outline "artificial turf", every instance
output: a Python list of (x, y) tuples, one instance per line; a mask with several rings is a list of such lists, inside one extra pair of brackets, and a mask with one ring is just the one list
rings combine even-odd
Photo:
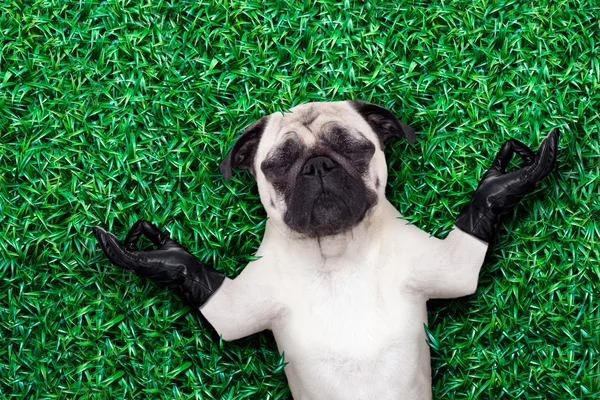
[(91, 227), (98, 224), (122, 237), (138, 218), (148, 219), (167, 230), (195, 254), (232, 278), (241, 271), (260, 243), (265, 217), (252, 177), (238, 172), (229, 184), (219, 175), (218, 164), (242, 129), (260, 117), (310, 101), (361, 99), (385, 106), (418, 131), (418, 142), (388, 141), (386, 152), (389, 166), (388, 197), (410, 222), (443, 238), (501, 144), (512, 136), (535, 148), (552, 126), (562, 129), (557, 169), (509, 217), (483, 267), (477, 292), (463, 299), (429, 302), (434, 399), (600, 399), (600, 61), (599, 1), (511, 1), (357, 2), (128, 0), (32, 1), (11, 0), (0, 4), (0, 397), (4, 399), (130, 398), (225, 399), (285, 399), (290, 397), (280, 357), (269, 332), (232, 342), (220, 342), (207, 322), (168, 291), (110, 265), (96, 244)]

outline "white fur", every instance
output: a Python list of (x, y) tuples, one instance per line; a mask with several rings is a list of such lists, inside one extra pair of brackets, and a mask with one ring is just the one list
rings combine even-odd
[[(277, 196), (257, 168), (257, 178), (262, 201), (269, 215), (263, 240), (257, 252), (261, 258), (250, 263), (235, 280), (228, 279), (200, 310), (224, 340), (233, 340), (267, 329), (272, 330), (280, 352), (284, 353), (286, 375), (295, 400), (431, 399), (430, 357), (424, 327), (427, 322), (426, 301), (431, 298), (451, 298), (472, 294), (476, 289), (479, 271), (487, 249), (487, 244), (457, 229), (453, 230), (445, 240), (435, 238), (402, 220), (399, 212), (386, 200), (382, 188), (378, 192), (378, 203), (361, 223), (349, 232), (322, 240), (303, 238), (288, 229), (281, 219), (283, 203), (279, 201), (273, 208), (267, 200)], [(341, 118), (374, 136), (367, 124), (344, 103), (317, 103), (323, 119)], [(257, 159), (262, 160), (275, 145), (282, 126), (289, 128), (281, 116), (270, 121), (259, 147)], [(384, 188), (387, 175), (383, 153), (379, 147), (372, 162), (368, 183), (379, 177)], [(305, 133), (307, 140), (315, 139)]]

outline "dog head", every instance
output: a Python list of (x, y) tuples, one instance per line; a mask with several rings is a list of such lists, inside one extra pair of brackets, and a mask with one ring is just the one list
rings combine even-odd
[(387, 169), (383, 148), (386, 139), (393, 136), (403, 136), (413, 143), (416, 137), (413, 129), (402, 123), (387, 109), (361, 101), (307, 103), (293, 108), (288, 113), (276, 113), (262, 118), (247, 128), (234, 144), (232, 149), (219, 167), (227, 180), (231, 178), (233, 168), (248, 169), (257, 181), (261, 200), (269, 216), (283, 226), (301, 235), (313, 238), (340, 234), (358, 225), (385, 195), (385, 187), (387, 180)]

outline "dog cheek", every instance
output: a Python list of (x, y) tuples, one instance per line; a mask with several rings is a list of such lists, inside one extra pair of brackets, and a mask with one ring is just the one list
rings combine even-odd
[(362, 181), (358, 182), (353, 182), (347, 187), (348, 192), (344, 197), (347, 201), (347, 205), (356, 224), (361, 221), (367, 211), (375, 205), (377, 201), (377, 192), (371, 189)]
[(385, 196), (385, 187), (387, 183), (387, 167), (385, 163), (385, 158), (381, 157), (375, 156), (369, 166), (369, 171), (365, 179), (365, 183), (368, 187), (372, 187), (377, 194), (381, 196)]

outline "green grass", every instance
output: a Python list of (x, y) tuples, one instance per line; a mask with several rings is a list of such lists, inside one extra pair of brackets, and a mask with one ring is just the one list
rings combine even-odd
[(260, 243), (265, 217), (254, 182), (246, 173), (236, 173), (230, 184), (219, 176), (218, 164), (240, 131), (259, 117), (310, 101), (362, 99), (386, 106), (419, 131), (415, 146), (399, 140), (388, 144), (388, 197), (412, 223), (443, 238), (501, 144), (512, 136), (535, 148), (552, 126), (562, 127), (558, 168), (507, 220), (482, 270), (477, 294), (456, 300), (429, 302), (434, 398), (452, 399), (600, 399), (600, 4), (596, 1), (455, 1), (411, 3), (363, 2), (192, 1), (178, 0), (9, 1), (0, 4), (0, 397), (10, 399), (122, 398), (285, 399), (290, 395), (272, 335), (265, 333), (231, 343), (221, 343), (208, 323), (171, 293), (110, 265), (96, 244), (90, 227), (100, 225), (122, 237), (136, 220), (143, 217), (167, 229), (194, 253), (231, 277), (239, 273)]

